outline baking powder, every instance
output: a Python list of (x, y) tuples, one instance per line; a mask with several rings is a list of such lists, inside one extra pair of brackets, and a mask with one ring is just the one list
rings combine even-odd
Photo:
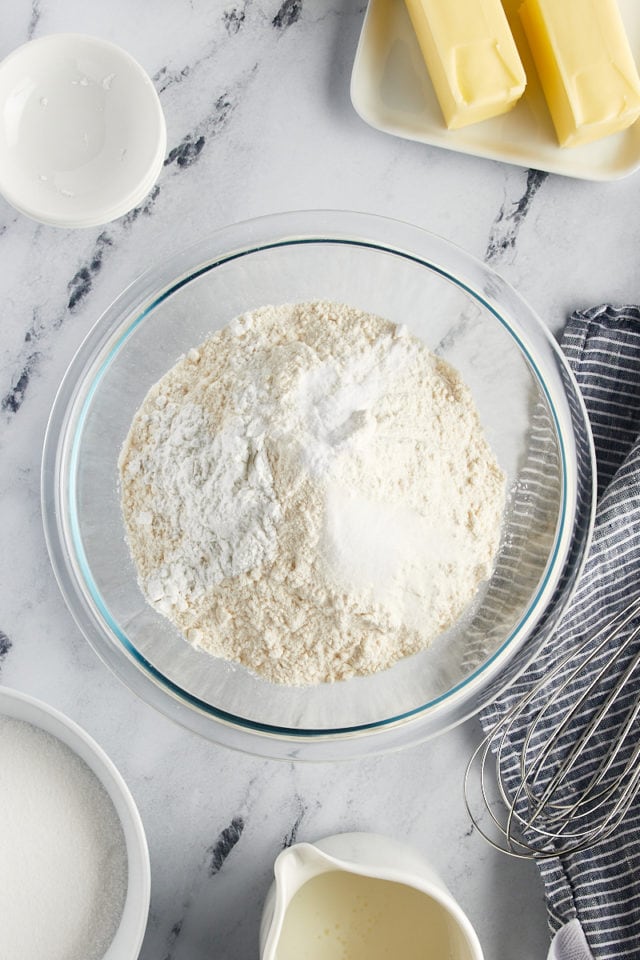
[(271, 681), (297, 685), (325, 682), (378, 671), (419, 650), (458, 619), (490, 571), (499, 543), (504, 500), (504, 478), (485, 439), (471, 394), (451, 366), (431, 353), (403, 328), (342, 304), (315, 302), (262, 308), (242, 316), (184, 357), (152, 388), (135, 417), (120, 458), (123, 512), (129, 544), (145, 597), (197, 647), (242, 664)]

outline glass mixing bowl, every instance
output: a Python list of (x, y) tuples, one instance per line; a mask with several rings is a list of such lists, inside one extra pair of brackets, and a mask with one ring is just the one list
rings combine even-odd
[[(476, 712), (501, 688), (501, 681), (533, 655), (566, 605), (581, 568), (590, 535), (594, 502), (593, 447), (583, 402), (559, 348), (529, 307), (498, 275), (454, 246), (418, 228), (368, 215), (342, 212), (284, 213), (228, 227), (136, 280), (100, 318), (73, 359), (54, 404), (45, 441), (42, 483), (44, 525), (52, 563), (66, 602), (91, 646), (125, 683), (150, 704), (187, 727), (223, 744), (261, 755), (292, 759), (328, 760), (402, 746), (436, 734)], [(462, 619), (424, 651), (372, 676), (310, 687), (277, 686), (190, 646), (172, 625), (144, 601), (125, 540), (120, 508), (117, 459), (134, 415), (149, 388), (187, 351), (240, 313), (267, 304), (321, 299), (340, 301), (405, 325), (427, 345), (457, 368), (472, 391), (488, 439), (507, 478), (509, 491), (500, 550), (493, 575)]]

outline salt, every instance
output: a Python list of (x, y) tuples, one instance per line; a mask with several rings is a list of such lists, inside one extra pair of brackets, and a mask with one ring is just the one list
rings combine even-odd
[(113, 803), (95, 774), (72, 750), (55, 737), (25, 721), (0, 716), (0, 960), (98, 960), (103, 957), (116, 932), (124, 908), (127, 886), (127, 855), (124, 834)]
[(460, 617), (490, 572), (499, 543), (504, 499), (504, 477), (485, 439), (473, 399), (457, 372), (402, 328), (344, 304), (322, 301), (263, 307), (236, 319), (183, 358), (152, 388), (135, 417), (119, 461), (126, 532), (143, 593), (156, 610), (171, 620), (194, 646), (243, 665), (271, 681), (293, 685), (329, 682), (385, 670), (400, 658), (419, 652)]

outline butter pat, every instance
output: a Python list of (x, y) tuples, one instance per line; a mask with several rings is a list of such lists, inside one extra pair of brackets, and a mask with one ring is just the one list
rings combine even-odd
[(633, 124), (640, 114), (640, 80), (616, 0), (525, 0), (519, 11), (559, 141), (562, 146), (573, 146), (586, 143), (624, 129)]
[(447, 126), (454, 129), (498, 115), (511, 109), (524, 92), (526, 81), (525, 73), (500, 0), (405, 0), (408, 11)]

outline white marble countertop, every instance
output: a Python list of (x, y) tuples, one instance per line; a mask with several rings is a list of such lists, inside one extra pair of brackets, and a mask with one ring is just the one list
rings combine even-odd
[(0, 353), (0, 530), (0, 682), (48, 701), (80, 723), (106, 749), (130, 785), (146, 827), (152, 860), (152, 902), (142, 960), (248, 960), (257, 956), (257, 926), (275, 855), (289, 842), (352, 829), (373, 830), (409, 841), (436, 865), (477, 928), (487, 959), (543, 960), (548, 941), (542, 889), (535, 867), (492, 852), (469, 826), (462, 801), (462, 771), (480, 729), (475, 721), (405, 752), (331, 766), (285, 765), (232, 753), (173, 725), (125, 689), (98, 660), (68, 614), (50, 569), (40, 518), (39, 471), (43, 435), (53, 397), (67, 364), (90, 327), (119, 292), (149, 264), (231, 222), (285, 209), (347, 207), (412, 221), (450, 239), (499, 269), (557, 333), (569, 311), (608, 300), (627, 303), (638, 299), (640, 174), (614, 183), (592, 183), (546, 175), (397, 139), (371, 129), (355, 114), (349, 99), (349, 77), (364, 13), (364, 0), (158, 0), (154, 3), (15, 0), (4, 12), (0, 58), (28, 39), (62, 30), (100, 35), (128, 49), (148, 70), (159, 92), (168, 123), (168, 156), (157, 186), (138, 211), (102, 228), (68, 231), (37, 225), (0, 201), (1, 324)]

